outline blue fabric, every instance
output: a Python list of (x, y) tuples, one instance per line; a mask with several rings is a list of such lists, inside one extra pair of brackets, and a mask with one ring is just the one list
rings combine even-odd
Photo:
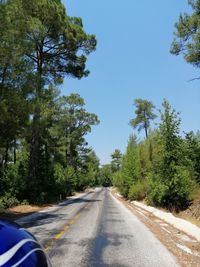
[[(6, 221), (0, 220), (0, 267), (10, 267), (17, 264), (17, 266), (24, 267), (46, 267), (48, 266), (46, 257), (45, 253), (41, 250), (41, 246), (37, 243), (35, 238), (29, 233), (16, 224)], [(21, 244), (17, 250), (12, 257), (5, 257), (9, 259), (2, 265), (2, 260), (1, 262), (2, 255), (8, 255), (4, 254), (17, 245), (17, 244)], [(27, 239), (32, 239), (28, 241)], [(27, 242), (23, 241), (27, 240)], [(21, 242), (25, 242), (24, 244)]]

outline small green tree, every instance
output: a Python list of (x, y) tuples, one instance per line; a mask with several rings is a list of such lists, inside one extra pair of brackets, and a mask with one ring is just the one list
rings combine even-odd
[[(126, 152), (122, 160), (122, 164), (121, 171), (116, 175), (114, 179), (116, 184), (118, 184), (118, 187), (121, 193), (124, 197), (128, 197), (128, 193), (131, 186), (134, 182), (138, 180), (140, 175), (139, 164), (139, 157), (137, 145), (137, 140), (136, 136), (130, 136)], [(116, 181), (116, 179), (117, 178), (120, 180)]]
[(115, 150), (111, 155), (112, 160), (111, 162), (111, 166), (113, 173), (120, 170), (122, 161), (122, 154), (120, 150), (119, 149), (115, 149)]
[(200, 184), (200, 141), (197, 135), (196, 135), (192, 132), (188, 132), (190, 133), (187, 133), (184, 142), (185, 140), (185, 154), (186, 158), (189, 162), (187, 163), (191, 166), (192, 172), (192, 174), (197, 183)]
[(189, 204), (190, 198), (190, 194), (192, 187), (192, 183), (189, 172), (187, 166), (183, 165), (184, 160), (182, 158), (184, 154), (182, 150), (182, 141), (179, 135), (181, 130), (179, 129), (181, 120), (175, 110), (171, 110), (169, 103), (164, 99), (163, 105), (164, 111), (161, 115), (160, 131), (160, 135), (163, 148), (162, 151), (162, 155), (160, 155), (160, 161), (159, 166), (157, 163), (157, 169), (154, 169), (152, 176), (151, 185), (151, 189), (149, 192), (148, 198), (153, 204), (169, 208), (178, 210), (185, 207)]
[(85, 155), (85, 159), (83, 163), (82, 162), (82, 167), (80, 171), (81, 171), (80, 183), (80, 185), (81, 183), (83, 188), (88, 187), (93, 187), (99, 185), (99, 180), (100, 170), (99, 165), (100, 163), (98, 158), (96, 154), (93, 150), (91, 150)]

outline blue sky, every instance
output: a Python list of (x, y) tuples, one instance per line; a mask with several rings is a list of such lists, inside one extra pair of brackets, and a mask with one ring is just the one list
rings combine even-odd
[(176, 57), (169, 53), (171, 43), (173, 39), (174, 24), (178, 19), (180, 12), (189, 12), (190, 10), (186, 0), (177, 1), (171, 0), (164, 1), (158, 0), (147, 1), (143, 0), (128, 0), (124, 1), (118, 0), (103, 0), (99, 1), (89, 0), (67, 0), (63, 1), (66, 7), (68, 15), (82, 17), (86, 32), (95, 34), (98, 41), (97, 50), (89, 56), (87, 66), (91, 73), (88, 77), (81, 80), (70, 79), (66, 79), (62, 89), (62, 94), (69, 94), (72, 92), (78, 92), (85, 100), (87, 110), (97, 114), (101, 122), (87, 137), (88, 142), (95, 150), (102, 164), (110, 162), (110, 154), (118, 147), (123, 153), (126, 148), (128, 138), (131, 133), (137, 132), (128, 125), (130, 119), (134, 117), (133, 99), (138, 98), (143, 98), (152, 101), (155, 106), (159, 109), (164, 98), (166, 98), (175, 109), (181, 112), (182, 123), (181, 130), (186, 132), (191, 130), (196, 131), (200, 128), (199, 124), (200, 120), (199, 108), (200, 94), (200, 81), (187, 82), (192, 78), (200, 76), (198, 70), (189, 65), (183, 60), (182, 56)]

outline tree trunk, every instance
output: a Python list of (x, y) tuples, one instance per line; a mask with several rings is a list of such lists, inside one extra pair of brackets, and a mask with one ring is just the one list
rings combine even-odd
[(146, 125), (144, 126), (146, 139), (148, 139), (148, 130)]
[(45, 174), (46, 178), (50, 178), (48, 177), (49, 169), (49, 155), (48, 146), (49, 145), (45, 144)]
[[(43, 88), (42, 79), (42, 48), (38, 47), (37, 54), (37, 71), (36, 88), (35, 93), (36, 91), (35, 102), (35, 108), (33, 117), (32, 130), (32, 135), (30, 148), (30, 152), (29, 173), (29, 183), (33, 184), (34, 185), (39, 177), (39, 171), (40, 151), (40, 135), (41, 129), (40, 131), (40, 126), (41, 108), (40, 108), (42, 96), (41, 93)], [(36, 189), (39, 190), (39, 188)]]
[(16, 138), (14, 141), (14, 146), (13, 155), (14, 159), (14, 163), (15, 165), (17, 160), (16, 153)]
[(32, 133), (32, 135), (30, 147), (30, 155), (29, 172), (29, 179), (36, 179), (38, 175), (38, 171), (39, 153), (40, 148), (39, 135), (39, 111), (37, 107), (35, 110), (35, 114), (33, 118)]
[(7, 140), (6, 145), (5, 155), (5, 159), (4, 163), (5, 167), (7, 166), (9, 153), (9, 143)]
[(150, 139), (149, 144), (149, 159), (152, 164), (153, 158), (153, 147)]

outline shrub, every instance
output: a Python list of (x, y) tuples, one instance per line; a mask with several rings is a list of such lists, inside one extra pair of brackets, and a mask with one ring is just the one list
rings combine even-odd
[(10, 207), (12, 207), (20, 204), (18, 200), (15, 196), (13, 196), (9, 193), (7, 193), (7, 194), (0, 198), (0, 209), (12, 208)]
[(161, 177), (158, 175), (154, 177), (155, 178), (151, 180), (150, 186), (150, 190), (148, 194), (148, 203), (154, 205), (168, 208), (170, 210), (174, 210), (178, 211), (187, 207), (190, 203), (192, 199), (191, 197), (191, 193), (194, 188), (194, 182), (191, 180), (189, 171), (185, 168), (180, 166), (176, 166), (178, 167), (175, 167), (173, 178), (163, 182)]
[(24, 199), (21, 203), (21, 205), (29, 205), (29, 204), (28, 200)]
[(60, 164), (58, 163), (54, 165), (54, 167), (53, 174), (55, 182), (55, 195), (60, 196), (64, 198), (68, 196), (69, 195), (71, 195), (74, 190), (75, 186), (75, 181), (76, 177), (75, 176), (75, 172), (73, 168), (71, 167), (65, 168)]
[(121, 171), (116, 171), (118, 172), (113, 173), (112, 178), (112, 182), (113, 186), (118, 187), (119, 188), (121, 184), (120, 182), (121, 180)]
[(143, 200), (146, 196), (148, 189), (148, 185), (146, 181), (138, 181), (132, 185), (129, 190), (128, 197), (131, 200)]
[(28, 186), (27, 179), (28, 159), (26, 154), (22, 153), (18, 155), (18, 162), (15, 164), (12, 163), (8, 164), (2, 173), (0, 177), (1, 193), (2, 196), (6, 195), (8, 192), (11, 196), (15, 196), (18, 200), (22, 201), (24, 198), (28, 199), (30, 192), (28, 191), (27, 184)]
[(150, 180), (149, 185), (150, 189), (147, 194), (147, 202), (149, 205), (162, 206), (164, 205), (164, 196), (166, 195), (167, 187), (166, 185), (162, 183), (160, 178), (159, 175), (154, 175), (154, 176), (150, 178)]
[(3, 194), (7, 194), (5, 193), (8, 192), (8, 191), (13, 193), (14, 194), (16, 193), (16, 189), (15, 184), (18, 177), (18, 166), (15, 164), (9, 164), (5, 170), (2, 176), (2, 180)]
[(190, 204), (191, 200), (191, 193), (193, 189), (194, 183), (191, 179), (190, 177), (190, 173), (186, 168), (182, 167), (176, 167), (176, 171), (174, 177), (174, 178), (169, 185), (168, 190), (168, 194), (166, 203), (168, 208), (178, 210), (186, 208)]

